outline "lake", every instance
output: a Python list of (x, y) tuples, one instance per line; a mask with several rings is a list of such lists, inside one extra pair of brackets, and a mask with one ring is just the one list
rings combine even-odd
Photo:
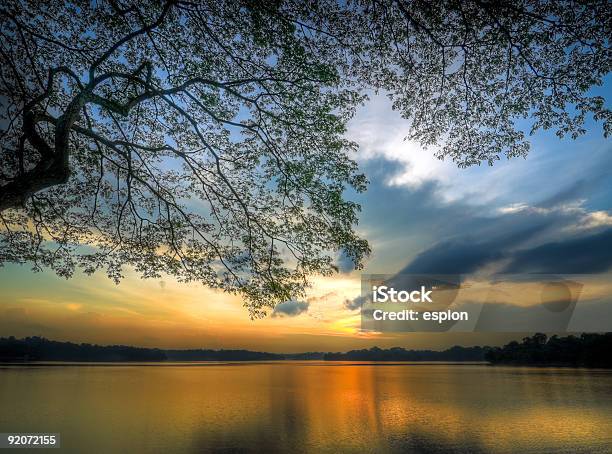
[(610, 452), (612, 444), (612, 372), (601, 370), (450, 364), (386, 364), (327, 362), (283, 362), (275, 363), (176, 363), (156, 365), (0, 366), (0, 432), (60, 432), (62, 452), (89, 453), (300, 452), (370, 452), (549, 453)]

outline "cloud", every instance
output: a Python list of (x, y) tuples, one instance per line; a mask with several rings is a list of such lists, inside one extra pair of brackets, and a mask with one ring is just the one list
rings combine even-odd
[(415, 256), (413, 260), (399, 272), (403, 274), (458, 274), (473, 273), (490, 264), (509, 258), (513, 250), (523, 245), (538, 242), (552, 234), (556, 231), (558, 226), (570, 223), (567, 214), (563, 212), (520, 211), (505, 213), (497, 217), (492, 217), (481, 219), (482, 223), (473, 223), (467, 230), (448, 239), (442, 240)]
[(601, 210), (600, 211), (596, 211), (585, 214), (578, 227), (586, 229), (594, 229), (599, 227), (608, 226), (612, 226), (612, 215), (605, 211)]
[(366, 299), (366, 298), (362, 296), (358, 296), (358, 297), (352, 299), (345, 299), (343, 303), (344, 308), (345, 308), (352, 311), (355, 310), (360, 309), (364, 303)]
[(503, 258), (503, 251), (498, 248), (490, 241), (482, 242), (478, 243), (467, 238), (465, 239), (456, 239), (442, 242), (437, 244), (420, 254), (399, 273), (404, 274), (455, 274), (472, 273), (488, 263)]
[(294, 317), (308, 311), (309, 302), (303, 301), (293, 300), (290, 300), (277, 304), (272, 313), (272, 317)]
[(509, 273), (595, 273), (605, 271), (612, 266), (612, 240), (611, 215), (605, 211), (588, 211), (584, 205), (585, 200), (567, 201), (563, 196), (556, 199), (561, 204), (552, 207), (548, 201), (531, 206), (524, 203), (519, 203), (499, 209), (496, 216), (477, 217), (450, 237), (441, 240), (419, 253), (404, 267), (400, 270), (399, 274), (464, 274), (476, 272), (488, 266), (498, 267), (494, 271)]
[(612, 267), (612, 227), (599, 233), (579, 236), (561, 241), (550, 242), (530, 249), (521, 250), (514, 253), (509, 264), (505, 268), (504, 273), (582, 273), (586, 274), (604, 272)]

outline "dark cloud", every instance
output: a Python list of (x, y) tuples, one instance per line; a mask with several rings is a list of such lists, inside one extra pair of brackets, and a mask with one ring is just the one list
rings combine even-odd
[(345, 308), (352, 311), (352, 310), (356, 310), (361, 308), (365, 301), (365, 297), (361, 296), (359, 296), (355, 298), (351, 300), (352, 299), (345, 299), (343, 304)]
[(581, 230), (577, 227), (583, 224), (588, 212), (579, 202), (570, 203), (573, 197), (584, 189), (585, 183), (579, 182), (534, 206), (522, 206), (516, 209), (502, 210), (495, 216), (478, 216), (472, 212), (471, 221), (457, 225), (452, 218), (446, 220), (455, 230), (454, 235), (440, 241), (414, 256), (410, 263), (400, 270), (399, 274), (463, 274), (472, 273), (494, 262), (505, 260), (509, 262), (502, 271), (508, 273), (595, 273), (605, 271), (612, 266), (612, 229)]
[[(597, 233), (587, 232), (577, 233), (572, 236), (530, 247), (522, 247), (540, 232), (549, 229), (545, 224), (538, 227), (534, 226), (517, 232), (510, 232), (504, 236), (494, 236), (488, 239), (479, 241), (472, 235), (440, 242), (416, 256), (408, 265), (401, 270), (399, 274), (465, 274), (472, 273), (485, 266), (501, 259), (510, 260), (502, 272), (507, 273), (599, 273), (612, 268), (612, 228)], [(497, 226), (508, 228), (508, 223), (497, 222)], [(548, 221), (552, 223), (556, 219), (553, 215)]]
[(308, 311), (309, 303), (305, 301), (290, 300), (277, 304), (272, 313), (272, 317), (281, 317), (285, 316), (292, 317), (297, 316), (303, 313)]
[(484, 242), (478, 243), (469, 239), (456, 239), (439, 243), (431, 248), (416, 256), (414, 260), (401, 271), (402, 274), (426, 274), (430, 273), (439, 274), (456, 274), (471, 273), (488, 263), (503, 257), (503, 252), (494, 247), (490, 242)]
[(576, 237), (561, 241), (550, 242), (530, 249), (526, 249), (515, 252), (510, 263), (505, 269), (505, 273), (582, 273), (586, 274), (604, 272), (612, 267), (612, 229), (608, 229), (598, 233)]
[(405, 274), (463, 274), (472, 273), (493, 262), (511, 257), (516, 248), (550, 235), (560, 225), (569, 225), (570, 218), (575, 220), (575, 215), (568, 216), (566, 212), (535, 212), (527, 210), (488, 218), (484, 223), (472, 225), (470, 231), (439, 242), (416, 256), (400, 273)]

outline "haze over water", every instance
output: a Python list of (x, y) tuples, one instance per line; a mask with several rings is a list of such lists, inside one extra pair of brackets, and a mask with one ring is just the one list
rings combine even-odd
[(612, 371), (560, 368), (496, 367), (481, 365), (323, 363), (318, 361), (244, 364), (168, 363), (162, 365), (8, 366), (0, 366), (0, 426), (3, 432), (60, 432), (62, 452), (114, 453), (123, 452), (180, 453), (211, 452), (405, 452), (578, 453), (608, 452), (612, 442)]

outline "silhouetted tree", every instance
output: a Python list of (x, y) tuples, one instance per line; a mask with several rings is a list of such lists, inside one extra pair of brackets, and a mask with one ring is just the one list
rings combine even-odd
[(357, 146), (342, 135), (366, 88), (387, 91), (396, 109), (411, 122), (410, 137), (426, 145), (441, 144), (436, 153), (464, 166), (527, 154), (528, 143), (514, 121), (531, 115), (534, 129), (555, 127), (559, 135), (583, 133), (585, 115), (593, 114), (609, 132), (611, 118), (602, 98), (586, 93), (610, 71), (610, 11), (608, 2), (530, 1), (509, 2), (471, 1), (250, 1), (49, 1), (8, 0), (0, 5), (0, 94), (2, 102), (0, 196), (1, 262), (32, 262), (36, 270), (46, 266), (68, 278), (78, 266), (88, 273), (101, 269), (118, 282), (124, 265), (131, 265), (144, 277), (156, 277), (162, 272), (242, 294), (253, 316), (281, 301), (301, 296), (311, 273), (333, 273), (335, 252), (340, 248), (359, 267), (370, 247), (354, 233), (359, 205), (345, 199), (345, 190), (363, 191), (367, 185), (350, 156)]

